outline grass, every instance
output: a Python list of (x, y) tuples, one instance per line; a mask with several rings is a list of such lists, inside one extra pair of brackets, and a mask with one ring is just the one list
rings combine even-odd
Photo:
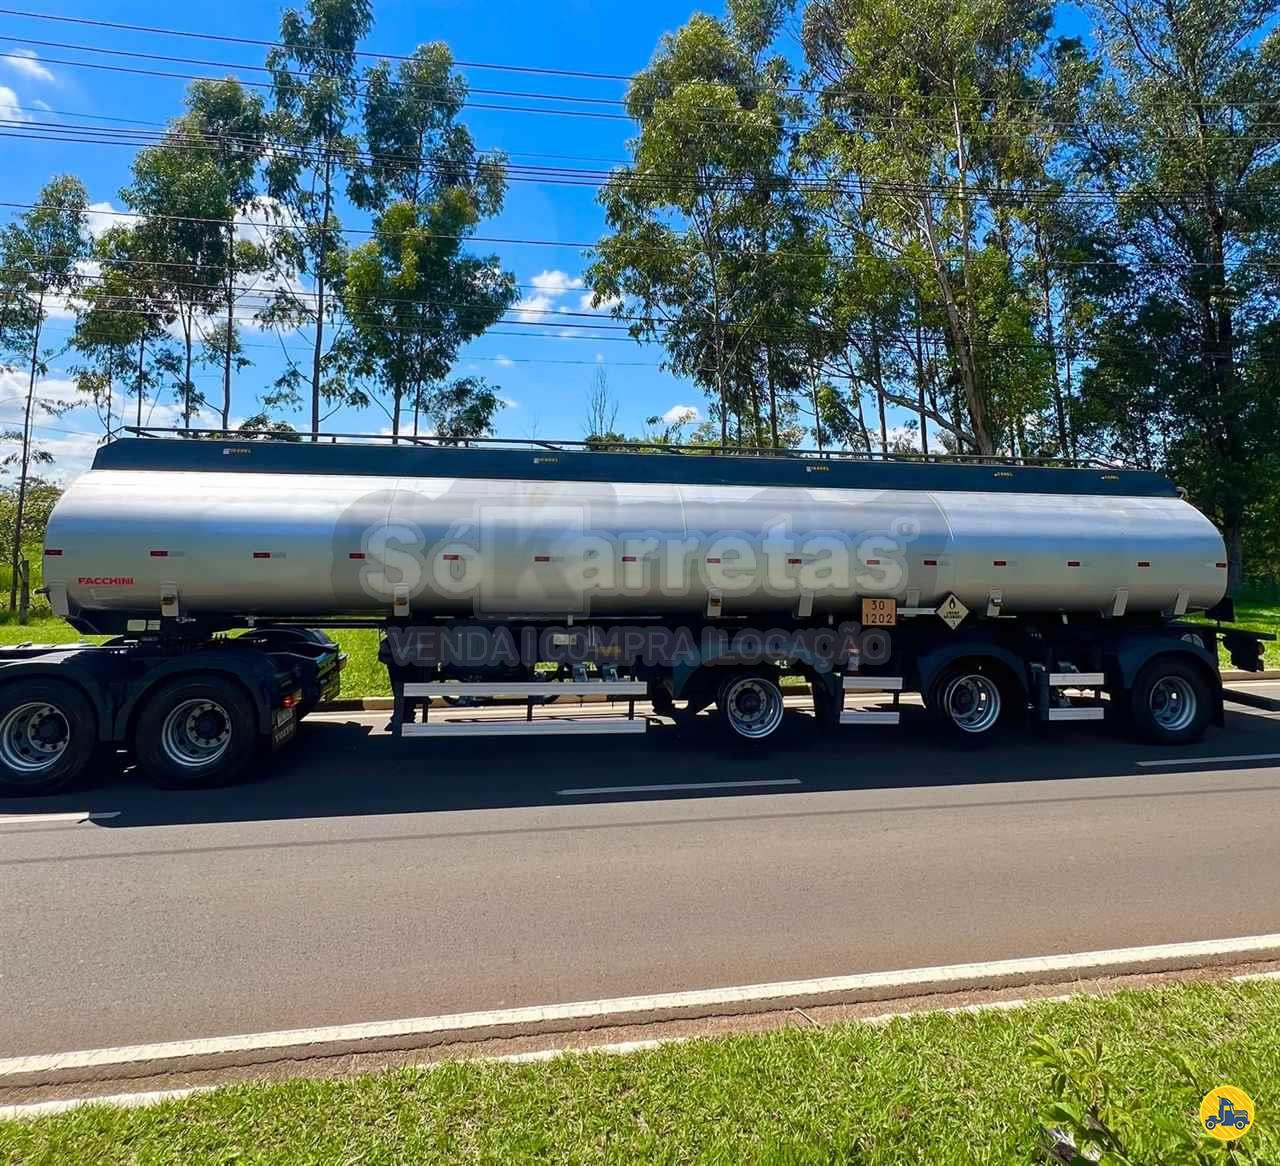
[[(390, 687), (385, 669), (377, 660), (378, 634), (375, 630), (339, 630), (330, 633), (348, 655), (348, 662), (343, 674), (341, 697), (390, 696)], [(0, 645), (25, 641), (44, 642), (67, 642), (82, 638), (62, 620), (43, 609), (35, 613), (31, 622), (23, 627), (11, 622), (7, 614), (0, 614)], [(1237, 619), (1241, 626), (1264, 631), (1280, 632), (1280, 603), (1273, 599), (1237, 603)], [(1268, 668), (1280, 670), (1280, 641), (1265, 644), (1265, 660)], [(1226, 654), (1220, 654), (1224, 669), (1231, 666)]]
[[(521, 1066), (459, 1062), (338, 1079), (238, 1085), (144, 1109), (84, 1108), (61, 1115), (0, 1125), (0, 1160), (13, 1166), (77, 1162), (166, 1164), (437, 1163), (823, 1163), (865, 1166), (928, 1162), (929, 1166), (1019, 1166), (1043, 1160), (1038, 1150), (1055, 1101), (1069, 1110), (1102, 1096), (1101, 1118), (1122, 1139), (1134, 1166), (1174, 1166), (1195, 1162), (1275, 1163), (1280, 1157), (1280, 983), (1180, 985), (996, 1012), (907, 1016), (882, 1026), (852, 1024), (699, 1040), (626, 1056), (586, 1055)], [(1233, 1156), (1197, 1128), (1195, 1113), (1200, 1097), (1221, 1082), (1239, 1086), (1253, 1097), (1257, 1117)], [(1066, 1066), (1067, 1086), (1055, 1095), (1053, 1070)], [(1091, 1063), (1095, 1043), (1101, 1042), (1101, 1061)]]

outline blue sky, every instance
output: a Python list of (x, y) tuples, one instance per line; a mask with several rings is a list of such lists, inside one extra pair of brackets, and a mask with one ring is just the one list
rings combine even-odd
[[(128, 126), (127, 118), (155, 127), (180, 111), (186, 80), (72, 66), (74, 59), (143, 69), (264, 81), (262, 48), (0, 16), (0, 129), (38, 121)], [(370, 53), (407, 54), (423, 41), (444, 40), (457, 60), (629, 75), (648, 62), (661, 35), (684, 24), (697, 7), (671, 0), (621, 4), (568, 0), (556, 5), (442, 0), (375, 0), (375, 28), (362, 47)], [(586, 400), (598, 365), (604, 365), (620, 408), (618, 426), (628, 432), (641, 433), (646, 419), (686, 405), (706, 411), (700, 390), (660, 369), (661, 348), (638, 344), (619, 332), (575, 330), (566, 338), (556, 326), (499, 326), (465, 349), (455, 371), (487, 375), (510, 404), (497, 418), (496, 431), (502, 436), (582, 438)], [(558, 310), (583, 310), (582, 274), (590, 258), (579, 245), (599, 239), (605, 225), (594, 187), (511, 182), (504, 210), (479, 228), (484, 237), (546, 240), (552, 245), (474, 243), (475, 249), (495, 252), (520, 283), (527, 320), (553, 321)], [(631, 123), (612, 116), (557, 116), (476, 108), (488, 104), (551, 104), (475, 93), (464, 115), (479, 146), (501, 148), (515, 163), (600, 169), (625, 158)], [(50, 176), (71, 171), (85, 182), (93, 204), (118, 208), (134, 150), (127, 146), (27, 140), (0, 134), (6, 201), (30, 203)], [(274, 41), (281, 8), (271, 0), (246, 0), (234, 5), (193, 4), (180, 7), (151, 0), (129, 0), (104, 9), (85, 0), (70, 0), (56, 8), (35, 7), (33, 11)], [(65, 477), (85, 467), (103, 428), (92, 410), (78, 407), (56, 418), (39, 417), (37, 435), (58, 460), (57, 476)], [(539, 76), (469, 67), (462, 70), (472, 87), (617, 100), (626, 90), (622, 81)], [(278, 340), (269, 333), (246, 331), (246, 353), (256, 364), (238, 376), (234, 414), (240, 418), (257, 411), (256, 394), (282, 371)], [(0, 431), (18, 424), (26, 373), (0, 374)], [(40, 42), (146, 52), (226, 63), (233, 68), (141, 61)], [(385, 414), (372, 410), (331, 417), (328, 430), (376, 432), (388, 426)], [(41, 394), (53, 400), (73, 396), (66, 374), (74, 356), (54, 356)], [(69, 311), (49, 325), (50, 347), (61, 347), (71, 331)], [(168, 394), (152, 413), (152, 423), (177, 423)], [(198, 377), (212, 400), (220, 395), (220, 373), (209, 369)], [(780, 45), (793, 60), (798, 57), (795, 16)], [(1058, 22), (1063, 31), (1082, 32), (1080, 15), (1064, 9)], [(307, 337), (293, 336), (287, 341), (309, 368)], [(367, 227), (367, 220), (348, 208), (346, 225)], [(579, 105), (575, 108), (618, 114), (620, 107)], [(0, 207), (0, 221), (22, 212)], [(308, 420), (299, 413), (288, 419), (302, 427)], [(114, 221), (100, 216), (98, 229)]]
[[(615, 5), (568, 0), (558, 5), (376, 0), (376, 27), (363, 46), (371, 52), (407, 53), (424, 41), (444, 40), (459, 60), (628, 74), (645, 65), (662, 33), (680, 26), (695, 9), (682, 2)], [(0, 15), (0, 52), (25, 56), (0, 58), (0, 120), (87, 122), (84, 115), (163, 122), (179, 111), (186, 81), (62, 65), (63, 60), (88, 60), (174, 72), (225, 75), (229, 70), (114, 58), (35, 42), (60, 42), (229, 62), (244, 79), (265, 79), (247, 66), (262, 65), (264, 50), (248, 46), (153, 36)], [(606, 366), (623, 428), (638, 433), (646, 418), (682, 404), (703, 406), (699, 391), (660, 369), (661, 350), (613, 333), (576, 331), (574, 339), (561, 338), (556, 327), (529, 327), (521, 337), (502, 325), (467, 348), (457, 370), (488, 375), (512, 404), (499, 417), (496, 430), (503, 435), (579, 438), (596, 365)], [(500, 148), (522, 163), (595, 168), (625, 158), (630, 122), (608, 118), (551, 116), (469, 108), (464, 115), (479, 145)], [(2, 140), (5, 200), (30, 203), (51, 175), (72, 171), (86, 183), (92, 202), (117, 207), (134, 150), (128, 147), (9, 139)], [(502, 214), (481, 226), (481, 235), (574, 244), (596, 240), (604, 222), (592, 188), (512, 182)], [(202, 3), (180, 7), (143, 0), (103, 7), (73, 0), (47, 13), (273, 40), (281, 7), (258, 0), (225, 6)], [(577, 245), (532, 246), (485, 243), (517, 277), (528, 308), (582, 310), (581, 275), (589, 259)], [(85, 464), (102, 429), (90, 410), (80, 409), (38, 422), (40, 439), (58, 456), (61, 474), (74, 473)], [(617, 99), (626, 91), (623, 82), (544, 77), (466, 68), (472, 87)], [(246, 332), (245, 342), (256, 367), (239, 375), (235, 413), (254, 412), (253, 389), (272, 380), (282, 365), (272, 336)], [(9, 374), (0, 385), (0, 428), (12, 425), (26, 379)], [(378, 431), (387, 424), (381, 412), (333, 417), (327, 427)], [(66, 397), (65, 372), (74, 359), (70, 354), (53, 359), (45, 395)], [(70, 334), (70, 319), (53, 319), (48, 336), (56, 348)], [(510, 98), (474, 95), (477, 103), (514, 104)], [(212, 370), (201, 377), (211, 395), (220, 380)], [(367, 225), (352, 211), (347, 225)], [(289, 347), (305, 347), (305, 339), (294, 337)], [(168, 415), (162, 400), (155, 419)]]

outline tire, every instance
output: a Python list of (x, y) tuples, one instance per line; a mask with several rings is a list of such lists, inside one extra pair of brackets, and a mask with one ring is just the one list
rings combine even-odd
[(815, 723), (820, 731), (830, 731), (839, 727), (844, 703), (844, 693), (842, 688), (833, 693), (829, 687), (820, 677), (809, 682), (813, 705)]
[(999, 676), (976, 662), (952, 665), (942, 671), (930, 687), (925, 704), (934, 722), (954, 742), (977, 747), (995, 738), (1008, 723), (1011, 704), (1006, 686)]
[(46, 795), (65, 789), (80, 777), (93, 759), (97, 749), (97, 719), (90, 701), (74, 686), (58, 679), (38, 679), (0, 688), (0, 792), (22, 796)]
[(256, 755), (259, 742), (256, 712), (249, 696), (234, 682), (217, 676), (207, 675), (181, 678), (160, 686), (148, 699), (137, 721), (134, 747), (138, 765), (152, 783), (163, 788), (191, 789), (231, 783), (239, 779)]
[(721, 725), (732, 738), (741, 741), (760, 742), (775, 736), (783, 724), (784, 707), (783, 696), (776, 677), (769, 673), (756, 671), (734, 672), (722, 682), (717, 693), (716, 703)]
[(1129, 708), (1130, 719), (1136, 735), (1146, 742), (1164, 745), (1181, 745), (1194, 743), (1202, 737), (1212, 717), (1212, 692), (1202, 670), (1193, 663), (1173, 657), (1167, 656), (1149, 661), (1139, 672), (1130, 691)]

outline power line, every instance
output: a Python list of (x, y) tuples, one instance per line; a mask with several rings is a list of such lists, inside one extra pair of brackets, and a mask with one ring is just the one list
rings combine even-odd
[[(185, 30), (15, 9), (0, 8), (0, 15), (156, 36), (250, 46), (258, 48), (291, 50), (296, 47), (281, 42), (194, 30)], [(453, 65), (460, 68), (598, 81), (631, 82), (639, 75), (601, 72), (522, 64), (510, 64), (454, 59)], [(1222, 108), (1275, 107), (1276, 102), (1256, 99), (1238, 100), (1227, 98), (1199, 98), (1187, 103), (1195, 108)], [(408, 61), (414, 58), (410, 55), (353, 48), (350, 56), (378, 61)], [(881, 100), (886, 96), (869, 90), (844, 88), (836, 84), (827, 91), (839, 97), (860, 97)], [(809, 95), (813, 90), (800, 86), (778, 87), (778, 92), (799, 95)], [(1042, 101), (1036, 97), (1011, 98), (1004, 99), (1007, 104), (1019, 103), (1040, 106)], [(950, 95), (940, 93), (935, 95), (914, 95), (912, 100), (932, 96), (941, 101), (950, 101)]]

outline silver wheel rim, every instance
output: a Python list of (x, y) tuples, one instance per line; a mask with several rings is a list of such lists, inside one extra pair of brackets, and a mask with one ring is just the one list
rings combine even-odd
[(989, 731), (998, 721), (1001, 711), (1001, 697), (999, 689), (993, 680), (982, 674), (968, 674), (954, 679), (947, 685), (942, 697), (942, 706), (949, 720), (959, 729), (967, 733), (977, 734)]
[(1194, 721), (1198, 710), (1198, 702), (1195, 690), (1191, 683), (1183, 677), (1174, 675), (1160, 678), (1152, 687), (1149, 698), (1149, 708), (1155, 724), (1164, 731), (1173, 732), (1184, 730)]
[(69, 748), (71, 737), (70, 725), (64, 713), (56, 706), (46, 702), (35, 701), (18, 706), (9, 712), (0, 723), (0, 756), (10, 773), (35, 777), (43, 775), (54, 767)]
[(232, 735), (231, 719), (225, 707), (214, 701), (206, 699), (191, 699), (180, 703), (171, 710), (165, 720), (161, 734), (162, 750), (169, 760), (185, 768), (193, 768), (206, 766), (222, 757), (230, 746)]
[(784, 708), (782, 697), (778, 688), (770, 682), (757, 677), (745, 677), (734, 681), (726, 688), (723, 699), (723, 707), (729, 722), (735, 733), (750, 740), (764, 738), (775, 732), (782, 720)]

